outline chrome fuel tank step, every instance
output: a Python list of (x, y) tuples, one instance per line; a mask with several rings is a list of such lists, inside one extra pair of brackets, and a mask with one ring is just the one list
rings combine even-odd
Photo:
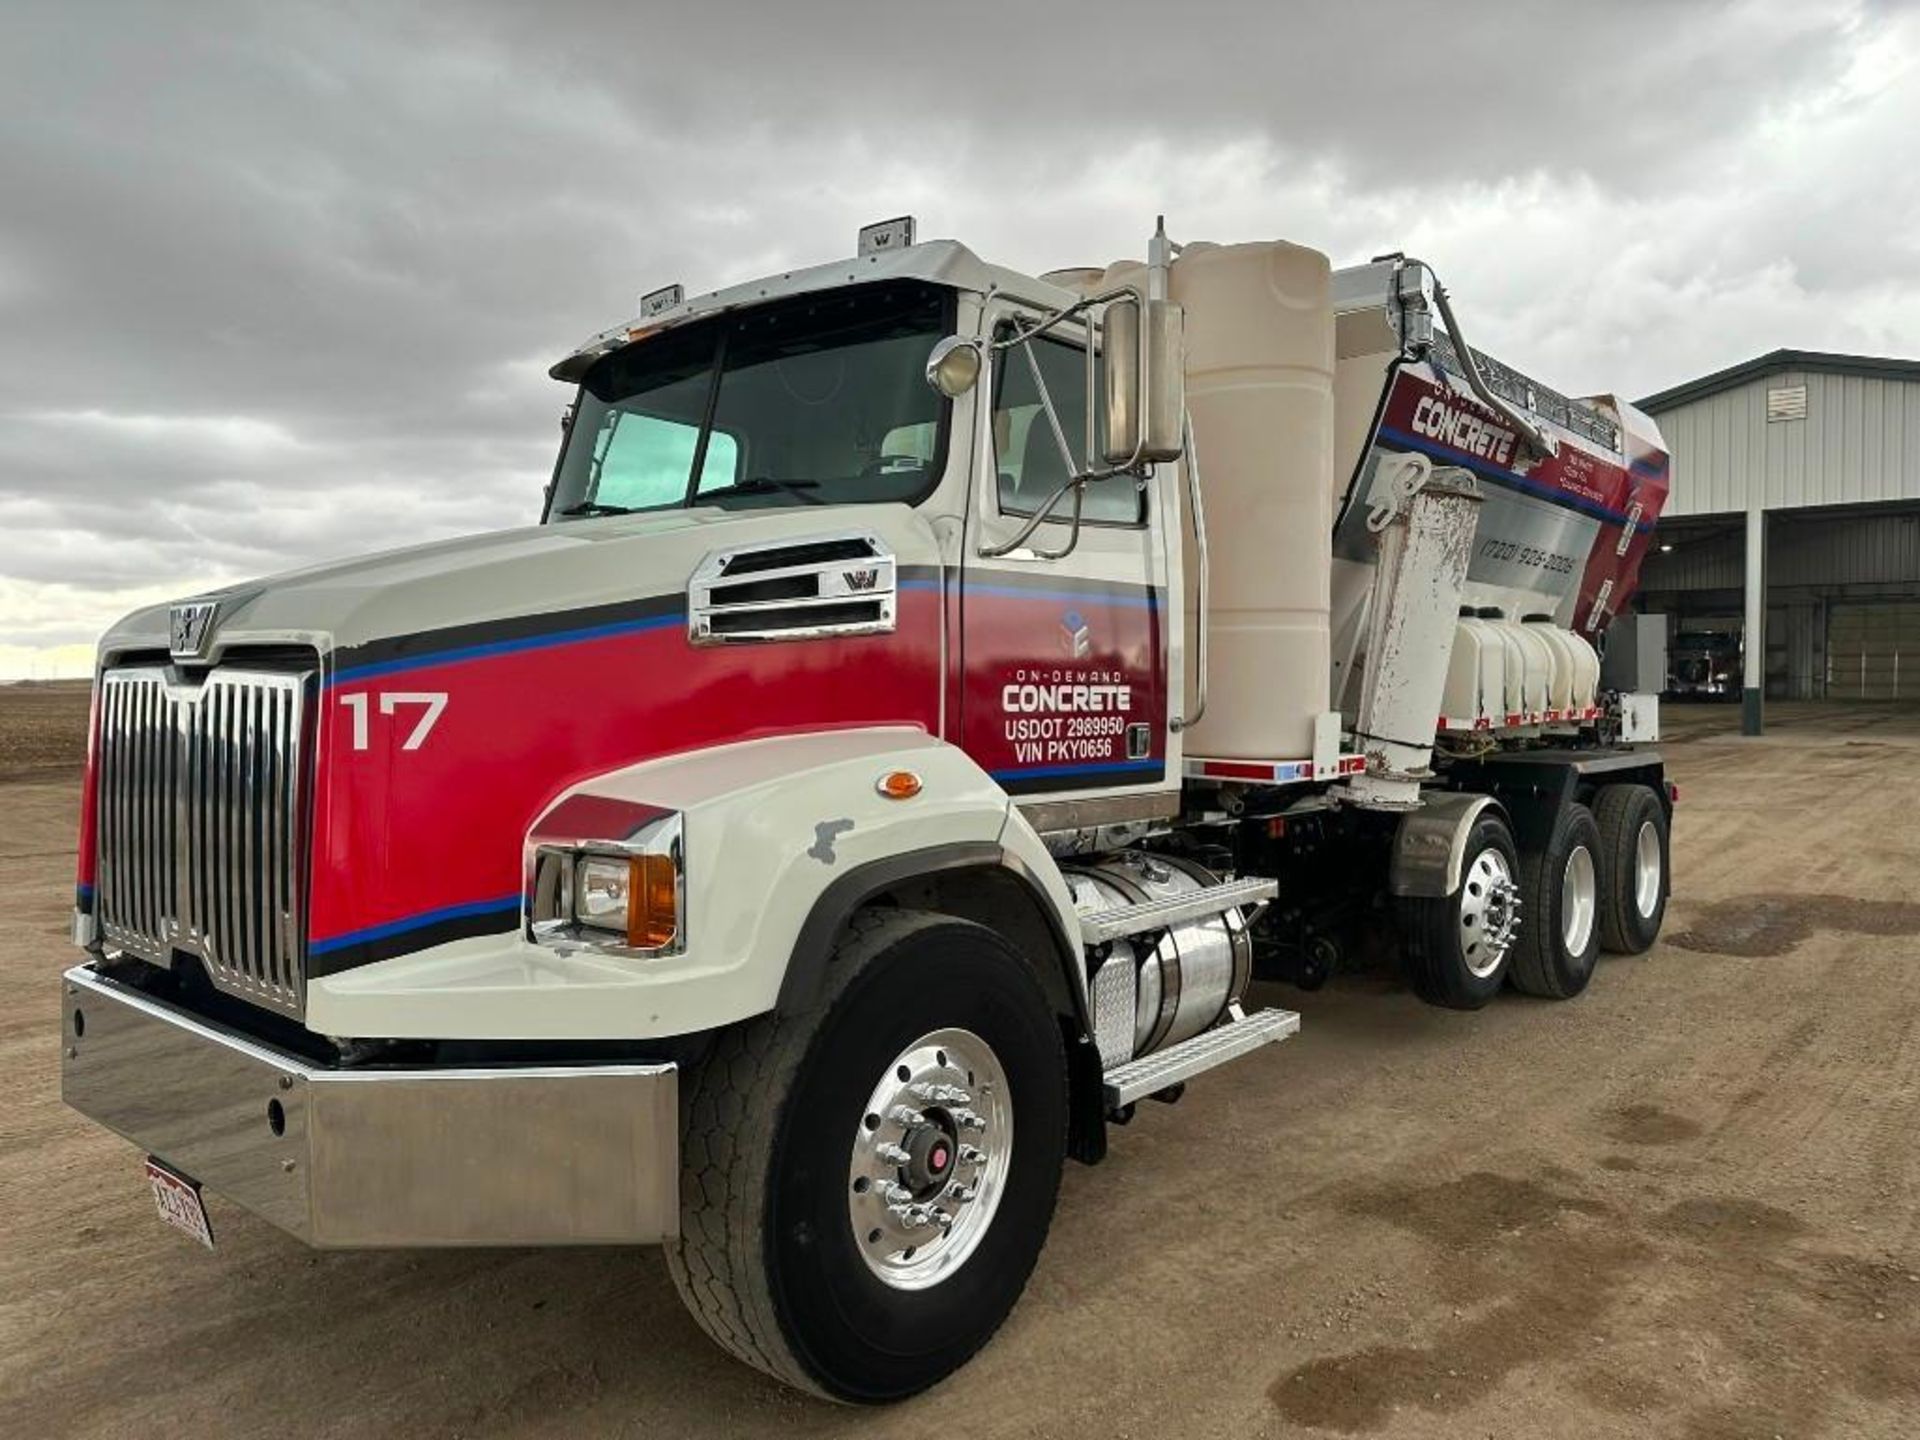
[(1086, 945), (1095, 945), (1157, 929), (1168, 928), (1274, 897), (1277, 893), (1277, 881), (1264, 878), (1242, 878), (1176, 895), (1081, 916), (1081, 936)]
[(1269, 1008), (1250, 1015), (1239, 1014), (1237, 1005), (1233, 1019), (1198, 1036), (1108, 1070), (1104, 1082), (1106, 1104), (1110, 1110), (1131, 1104), (1248, 1053), (1257, 1048), (1286, 1039), (1298, 1031), (1301, 1017), (1295, 1012)]

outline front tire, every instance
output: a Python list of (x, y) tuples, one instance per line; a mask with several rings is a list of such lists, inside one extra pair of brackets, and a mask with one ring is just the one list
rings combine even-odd
[(1522, 863), (1522, 895), (1525, 908), (1511, 974), (1515, 989), (1539, 998), (1568, 999), (1584, 991), (1591, 978), (1600, 946), (1601, 877), (1600, 872), (1601, 834), (1592, 813), (1583, 805), (1569, 804), (1560, 813), (1543, 851), (1526, 856)]
[(1067, 1130), (1066, 1066), (1060, 1030), (1032, 967), (994, 932), (975, 924), (919, 911), (871, 911), (857, 918), (830, 962), (825, 996), (806, 1014), (765, 1016), (729, 1030), (689, 1078), (684, 1102), (681, 1237), (666, 1248), (673, 1280), (697, 1321), (720, 1346), (779, 1380), (827, 1398), (867, 1404), (901, 1399), (926, 1389), (960, 1366), (988, 1340), (1016, 1303), (1045, 1240), (1057, 1195)]
[(1498, 814), (1482, 813), (1469, 833), (1462, 852), (1461, 884), (1447, 897), (1404, 897), (1399, 903), (1400, 928), (1409, 981), (1417, 994), (1428, 1003), (1455, 1009), (1479, 1009), (1501, 990), (1517, 920), (1519, 862), (1510, 829)]

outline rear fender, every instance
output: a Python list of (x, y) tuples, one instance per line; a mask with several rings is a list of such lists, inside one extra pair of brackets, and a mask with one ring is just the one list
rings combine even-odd
[(1504, 807), (1492, 795), (1430, 791), (1423, 794), (1421, 808), (1407, 814), (1400, 822), (1394, 841), (1389, 874), (1389, 889), (1394, 896), (1440, 898), (1451, 896), (1460, 884), (1467, 840), (1478, 819), (1488, 812), (1512, 824)]

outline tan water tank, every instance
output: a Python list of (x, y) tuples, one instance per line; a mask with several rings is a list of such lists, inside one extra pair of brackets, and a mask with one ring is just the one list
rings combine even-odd
[[(1313, 716), (1328, 709), (1330, 535), (1332, 530), (1335, 347), (1329, 260), (1318, 251), (1277, 241), (1226, 246), (1190, 245), (1171, 268), (1170, 294), (1186, 308), (1187, 397), (1195, 428), (1212, 560), (1208, 710), (1185, 739), (1189, 755), (1289, 759), (1311, 756)], [(1196, 568), (1189, 539), (1187, 583), (1191, 614)], [(1189, 676), (1187, 707), (1190, 714), (1195, 686)]]

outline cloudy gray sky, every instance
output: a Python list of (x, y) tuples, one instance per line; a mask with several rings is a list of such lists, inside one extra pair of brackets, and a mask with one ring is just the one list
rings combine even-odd
[(1178, 239), (1290, 237), (1348, 261), (1403, 248), (1435, 262), (1477, 344), (1564, 390), (1640, 394), (1781, 345), (1912, 356), (1920, 350), (1920, 20), (1903, 4), (1797, 3), (1178, 4), (654, 3), (244, 5), (11, 0), (0, 11), (0, 676), (84, 670), (99, 629), (132, 605), (303, 562), (532, 519), (549, 469), (563, 394), (544, 368), (584, 335), (630, 315), (640, 292), (679, 279), (691, 292), (847, 253), (860, 223), (902, 212), (1004, 264), (1035, 271), (1138, 253), (1159, 210)]

